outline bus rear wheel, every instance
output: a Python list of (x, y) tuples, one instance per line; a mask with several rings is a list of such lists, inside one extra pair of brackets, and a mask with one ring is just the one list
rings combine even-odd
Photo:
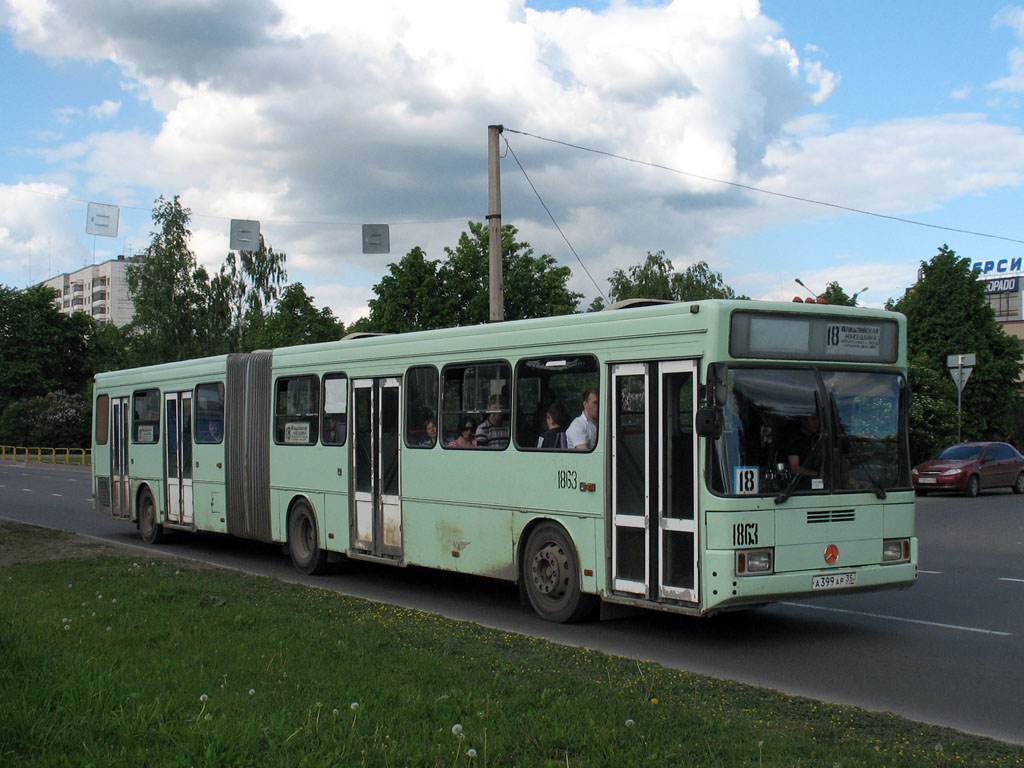
[(289, 552), (294, 566), (299, 572), (308, 575), (323, 574), (328, 568), (328, 553), (321, 550), (315, 518), (312, 510), (307, 502), (299, 501), (293, 507), (289, 515), (287, 540)]
[(551, 523), (543, 523), (532, 531), (528, 539), (524, 555), (522, 576), (527, 596), (535, 612), (543, 619), (555, 622), (566, 623), (580, 621), (593, 615), (597, 606), (596, 596), (581, 593), (578, 556), (570, 538), (561, 526)]
[(152, 545), (160, 544), (165, 538), (163, 526), (158, 523), (155, 503), (150, 490), (144, 490), (141, 494), (139, 500), (138, 525), (141, 537), (145, 543)]

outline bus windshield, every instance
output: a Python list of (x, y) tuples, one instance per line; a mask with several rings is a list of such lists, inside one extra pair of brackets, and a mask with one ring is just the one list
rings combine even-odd
[(781, 502), (793, 494), (869, 491), (883, 499), (887, 490), (910, 488), (904, 383), (900, 374), (837, 370), (732, 368), (728, 371), (723, 435), (711, 444), (711, 490), (724, 495), (776, 495)]

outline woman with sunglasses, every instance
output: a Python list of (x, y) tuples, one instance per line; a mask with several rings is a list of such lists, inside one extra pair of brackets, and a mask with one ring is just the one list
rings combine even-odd
[(458, 436), (447, 444), (449, 448), (476, 448), (475, 429), (475, 425), (474, 421), (470, 419), (465, 419), (460, 427)]

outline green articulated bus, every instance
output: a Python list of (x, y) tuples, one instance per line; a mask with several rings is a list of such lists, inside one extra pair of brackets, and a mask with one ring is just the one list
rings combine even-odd
[(538, 615), (556, 622), (591, 617), (602, 601), (698, 615), (807, 595), (911, 586), (916, 581), (918, 556), (908, 450), (905, 318), (899, 314), (848, 307), (743, 301), (652, 304), (603, 312), (395, 335), (364, 336), (326, 343), (228, 355), (100, 374), (95, 379), (93, 478), (96, 509), (136, 524), (145, 542), (155, 543), (171, 531), (209, 531), (285, 545), (298, 571), (320, 574), (347, 560), (436, 568), (515, 581)]

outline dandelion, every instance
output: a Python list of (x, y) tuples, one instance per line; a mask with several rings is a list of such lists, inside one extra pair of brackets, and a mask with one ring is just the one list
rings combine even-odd
[(208, 721), (212, 719), (212, 715), (211, 713), (207, 713), (204, 718), (207, 722)]
[(198, 699), (202, 702), (206, 702), (208, 699), (208, 695), (204, 693)]
[(463, 725), (456, 723), (451, 730), (453, 735), (459, 737), (463, 736)]
[(652, 704), (656, 705), (660, 703), (659, 699), (655, 697), (654, 697), (650, 699), (650, 700)]
[(112, 631), (112, 627), (111, 626), (107, 626), (106, 629), (107, 632), (111, 632)]
[(635, 723), (633, 719), (627, 719), (625, 722), (625, 727), (630, 728), (634, 727)]
[(337, 716), (339, 715), (339, 710), (336, 708), (335, 707), (332, 711), (332, 715), (336, 717)]
[(352, 702), (350, 705), (350, 709), (354, 711), (354, 710), (358, 710), (359, 706), (360, 706), (358, 702)]
[(249, 694), (250, 696), (255, 695), (256, 692), (254, 688), (250, 688), (249, 690)]
[(63, 627), (63, 628), (65, 631), (69, 631), (70, 630), (70, 626), (69, 624), (65, 624)]
[(943, 746), (941, 743), (937, 743), (934, 748), (936, 753), (942, 754), (943, 750)]
[(476, 750), (472, 748), (470, 748), (466, 753), (467, 757), (471, 758), (476, 758), (477, 754)]

